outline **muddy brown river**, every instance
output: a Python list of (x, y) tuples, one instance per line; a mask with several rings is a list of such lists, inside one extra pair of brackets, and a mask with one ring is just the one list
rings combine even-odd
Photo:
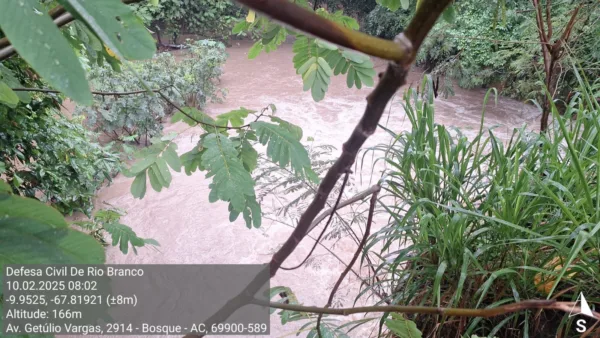
[[(227, 204), (222, 202), (212, 203), (208, 202), (209, 182), (199, 171), (190, 177), (183, 173), (174, 173), (171, 187), (158, 193), (149, 188), (144, 200), (134, 199), (129, 192), (132, 179), (119, 175), (112, 184), (99, 192), (97, 206), (105, 207), (102, 202), (127, 210), (127, 214), (121, 222), (131, 226), (139, 236), (156, 239), (161, 245), (158, 249), (143, 248), (136, 254), (123, 255), (117, 248), (108, 248), (107, 264), (238, 264), (265, 263), (291, 232), (291, 228), (273, 221), (264, 220), (262, 229), (247, 229), (241, 217), (234, 223), (229, 223)], [(331, 144), (339, 149), (359, 119), (365, 106), (365, 98), (371, 89), (348, 89), (344, 77), (334, 78), (323, 101), (315, 103), (309, 92), (302, 92), (302, 81), (293, 68), (291, 44), (285, 44), (277, 51), (260, 55), (256, 60), (248, 60), (247, 53), (250, 46), (247, 42), (235, 43), (228, 51), (229, 55), (220, 86), (229, 89), (225, 103), (208, 105), (207, 112), (216, 115), (242, 106), (257, 110), (271, 103), (277, 106), (277, 115), (302, 127), (306, 136), (312, 136), (317, 144)], [(271, 282), (271, 286), (281, 285), (290, 286), (302, 304), (321, 306), (325, 304), (332, 286), (345, 266), (320, 246), (315, 253), (317, 262), (293, 271), (280, 271)], [(461, 128), (466, 135), (473, 135), (478, 128), (485, 90), (463, 90), (455, 88), (456, 95), (447, 99), (439, 98), (435, 101), (436, 122)], [(515, 100), (499, 97), (497, 105), (488, 107), (485, 122), (486, 127), (496, 127), (496, 132), (502, 136), (525, 123), (536, 126), (538, 114), (535, 109)], [(401, 95), (397, 95), (384, 119), (389, 127), (397, 132), (410, 127), (400, 104)], [(352, 306), (359, 284), (355, 276), (350, 273), (339, 290), (335, 306)], [(198, 129), (188, 129), (176, 138), (179, 154), (189, 150), (197, 143)], [(295, 336), (298, 325), (281, 325), (278, 317), (271, 315), (271, 337)], [(357, 245), (347, 238), (336, 242), (332, 249), (341, 260), (349, 261)], [(299, 262), (307, 253), (313, 243), (311, 239), (305, 239), (287, 262), (288, 266)], [(383, 131), (378, 131), (368, 142), (367, 147), (390, 139)], [(372, 326), (351, 332), (352, 337), (373, 336)], [(423, 74), (416, 71), (410, 74), (409, 81), (415, 86), (421, 81)], [(186, 130), (184, 124), (167, 125), (165, 132)], [(351, 188), (357, 191), (367, 186), (369, 182), (357, 183)], [(346, 321), (363, 318), (361, 314), (340, 319)], [(384, 69), (385, 62), (377, 61), (376, 67), (379, 72)], [(373, 300), (365, 299), (357, 304), (370, 304)]]

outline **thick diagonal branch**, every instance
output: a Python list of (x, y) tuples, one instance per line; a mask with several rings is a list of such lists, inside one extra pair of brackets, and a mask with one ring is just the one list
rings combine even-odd
[[(312, 35), (344, 47), (350, 48), (367, 54), (385, 59), (399, 62), (407, 59), (408, 55), (411, 51), (402, 46), (391, 41), (375, 37), (356, 31), (351, 30), (324, 18), (287, 0), (239, 0), (237, 1), (253, 9), (261, 12), (285, 24)], [(442, 3), (447, 3), (447, 1), (439, 1)]]
[[(420, 45), (439, 17), (451, 0), (423, 0), (415, 16), (407, 28), (406, 32), (399, 35), (394, 43), (398, 45), (403, 54), (390, 63), (375, 88), (367, 98), (367, 104), (365, 112), (349, 138), (344, 144), (342, 153), (329, 170), (321, 183), (313, 200), (300, 218), (294, 231), (282, 246), (273, 256), (267, 268), (271, 277), (275, 275), (284, 261), (288, 258), (308, 232), (312, 223), (324, 206), (339, 177), (350, 169), (356, 158), (358, 152), (368, 137), (374, 133), (377, 127), (386, 106), (395, 93), (406, 81), (406, 77)], [(262, 10), (269, 14), (286, 9), (295, 11), (286, 14), (289, 18), (283, 16), (275, 17), (295, 27), (302, 29), (305, 25), (293, 18), (293, 13), (302, 16), (302, 21), (321, 20), (319, 16), (306, 10), (300, 11), (299, 7), (288, 7), (289, 3), (285, 1), (273, 0), (237, 0), (257, 10)], [(260, 274), (249, 285), (217, 313), (207, 319), (206, 323), (224, 322), (236, 309), (235, 305), (252, 302), (254, 296), (264, 284)], [(322, 27), (310, 32), (315, 35), (335, 43), (327, 31), (327, 27)]]

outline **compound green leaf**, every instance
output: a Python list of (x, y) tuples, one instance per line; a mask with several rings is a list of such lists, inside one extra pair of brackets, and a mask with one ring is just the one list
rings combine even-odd
[(130, 189), (132, 195), (136, 198), (142, 199), (145, 195), (146, 191), (146, 171), (143, 171), (137, 175), (134, 180)]
[(232, 209), (239, 212), (243, 212), (248, 198), (255, 196), (254, 187), (254, 181), (238, 156), (238, 151), (233, 143), (228, 137), (221, 134), (209, 134), (203, 140), (203, 145), (206, 149), (202, 155), (202, 165), (208, 170), (207, 177), (213, 177), (213, 183), (210, 185), (212, 198), (217, 198), (231, 203)]
[(140, 60), (152, 58), (156, 51), (156, 43), (142, 22), (135, 14), (133, 10), (130, 6), (124, 4), (119, 0), (59, 0), (59, 2), (78, 18), (87, 24), (90, 28), (118, 57), (131, 60)]
[(111, 235), (112, 241), (112, 246), (118, 246), (123, 254), (127, 254), (130, 246), (137, 255), (136, 248), (145, 246), (147, 244), (158, 246), (159, 244), (155, 240), (149, 239), (145, 239), (138, 237), (136, 233), (128, 226), (123, 224), (117, 223), (108, 223), (103, 226), (104, 230)]
[(218, 115), (216, 118), (216, 125), (221, 126), (227, 126), (231, 125), (233, 127), (241, 127), (244, 123), (244, 119), (251, 113), (256, 112), (242, 107), (239, 109), (235, 110), (222, 114)]
[(88, 105), (92, 103), (92, 97), (84, 71), (78, 59), (69, 43), (59, 30), (38, 0), (6, 0), (1, 2), (0, 19), (0, 27), (21, 57), (25, 60), (51, 85), (79, 103)]
[(310, 159), (306, 150), (294, 135), (291, 134), (288, 130), (281, 126), (266, 122), (260, 121), (251, 123), (251, 128), (256, 131), (260, 143), (267, 146), (267, 156), (282, 167), (286, 167), (290, 165), (296, 174), (302, 177), (311, 178), (314, 173), (312, 170)]
[(243, 140), (241, 144), (240, 155), (242, 162), (244, 166), (250, 173), (257, 167), (258, 161), (258, 153), (254, 147), (247, 140)]
[(271, 121), (276, 123), (287, 130), (299, 141), (301, 140), (303, 135), (303, 131), (301, 127), (298, 126), (275, 116), (271, 116)]
[(182, 165), (183, 165), (186, 175), (190, 175), (197, 170), (201, 170), (201, 171), (205, 170), (201, 162), (202, 153), (206, 150), (200, 146), (198, 146), (186, 153), (181, 156)]

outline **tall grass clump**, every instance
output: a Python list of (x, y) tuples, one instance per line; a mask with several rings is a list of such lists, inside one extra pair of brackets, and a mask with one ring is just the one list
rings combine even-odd
[[(404, 95), (404, 109), (413, 129), (398, 134), (387, 130), (394, 138), (393, 143), (372, 149), (383, 151), (386, 168), (384, 194), (379, 200), (390, 216), (388, 225), (372, 236), (368, 249), (377, 251), (381, 261), (376, 267), (377, 278), (370, 287), (385, 290), (394, 304), (476, 308), (492, 307), (527, 299), (555, 299), (574, 302), (582, 291), (593, 309), (600, 304), (600, 192), (598, 185), (600, 154), (600, 108), (586, 80), (579, 78), (581, 87), (562, 117), (553, 106), (554, 126), (547, 134), (537, 134), (518, 128), (505, 142), (483, 126), (484, 112), (479, 133), (471, 141), (459, 132), (434, 123), (433, 95), (420, 95), (410, 88)], [(550, 311), (528, 311), (487, 319), (415, 315), (409, 318), (415, 321), (425, 337), (469, 337), (473, 335), (495, 337), (579, 337), (573, 319), (562, 313)], [(484, 107), (492, 93), (487, 92)]]

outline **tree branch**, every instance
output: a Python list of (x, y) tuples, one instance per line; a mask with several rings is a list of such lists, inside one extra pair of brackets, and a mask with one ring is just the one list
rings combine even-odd
[(347, 206), (363, 199), (371, 195), (376, 191), (380, 189), (380, 185), (373, 185), (367, 189), (355, 195), (348, 199), (343, 201), (335, 208), (330, 208), (321, 213), (311, 224), (309, 228), (308, 233), (309, 233), (324, 219), (330, 214), (339, 210)]
[[(341, 46), (349, 48), (374, 56), (389, 60), (399, 62), (407, 59), (408, 54), (412, 53), (412, 49), (401, 44), (394, 43), (393, 41), (378, 38), (363, 33), (346, 28), (322, 17), (306, 9), (302, 8), (287, 0), (239, 0), (237, 1), (253, 9), (261, 12), (285, 24), (307, 33)], [(447, 1), (440, 1), (444, 7)], [(432, 16), (438, 17), (432, 13)]]
[[(364, 234), (362, 240), (359, 245), (353, 257), (350, 262), (345, 269), (341, 274), (338, 279), (331, 292), (325, 308), (329, 308), (333, 301), (334, 296), (342, 282), (355, 263), (363, 249), (370, 234), (371, 225), (372, 225), (374, 211), (377, 200), (377, 197), (379, 190), (378, 190), (373, 193), (371, 198), (369, 212)], [(320, 326), (322, 318), (323, 313), (319, 313), (317, 320), (316, 329), (319, 337), (322, 337)]]
[[(365, 36), (365, 43), (350, 44), (349, 36), (363, 40), (363, 35), (355, 35), (356, 31), (344, 36), (344, 30), (313, 13), (302, 9), (284, 0), (237, 0), (256, 10), (262, 11), (286, 23), (334, 43), (345, 42), (347, 47), (356, 49), (377, 56), (384, 57), (396, 61), (389, 64), (375, 88), (367, 98), (367, 104), (364, 114), (347, 141), (343, 144), (342, 153), (329, 170), (320, 184), (313, 200), (300, 218), (294, 231), (282, 246), (273, 256), (267, 268), (271, 277), (275, 275), (280, 267), (307, 234), (315, 218), (324, 207), (328, 197), (340, 176), (349, 170), (355, 161), (358, 152), (368, 137), (375, 132), (385, 108), (398, 89), (405, 84), (408, 71), (423, 40), (439, 16), (451, 0), (423, 0), (406, 32), (398, 35), (394, 42), (397, 46), (389, 50), (376, 44), (372, 49), (362, 47), (373, 47), (373, 43), (380, 40)], [(224, 321), (237, 309), (235, 305), (251, 301), (262, 286), (263, 282), (259, 273), (248, 286), (205, 322), (209, 324)], [(381, 53), (382, 49), (395, 51), (396, 53)], [(383, 46), (389, 46), (388, 40)]]
[[(159, 89), (151, 90), (126, 91), (128, 92), (112, 92), (92, 91), (91, 93), (95, 95), (108, 96), (124, 96), (142, 94), (151, 92), (158, 93), (167, 87)], [(61, 93), (60, 91), (56, 90), (40, 88), (12, 88), (13, 91), (20, 92), (32, 92), (53, 93)]]
[[(335, 212), (331, 212), (329, 218), (327, 222), (310, 251), (303, 261), (299, 264), (293, 267), (289, 268), (281, 267), (281, 269), (291, 271), (289, 270), (294, 270), (300, 267), (310, 258), (316, 247), (320, 242), (332, 220)], [(337, 210), (338, 206), (343, 195), (344, 189), (348, 181), (349, 176), (350, 172), (346, 172), (337, 200), (332, 208), (334, 211)]]
[[(539, 309), (544, 310), (556, 310), (568, 313), (572, 310), (575, 312), (581, 312), (580, 307), (576, 306), (574, 302), (558, 302), (554, 300), (528, 300), (500, 306), (498, 307), (481, 309), (459, 308), (451, 308), (416, 306), (400, 306), (396, 305), (370, 306), (346, 308), (325, 308), (313, 306), (307, 306), (274, 302), (268, 302), (254, 298), (251, 303), (276, 309), (310, 313), (337, 315), (341, 315), (346, 316), (359, 313), (390, 312), (410, 314), (423, 314), (447, 316), (474, 317), (479, 317), (488, 318), (525, 310)], [(600, 313), (594, 311), (591, 318), (600, 320)]]

